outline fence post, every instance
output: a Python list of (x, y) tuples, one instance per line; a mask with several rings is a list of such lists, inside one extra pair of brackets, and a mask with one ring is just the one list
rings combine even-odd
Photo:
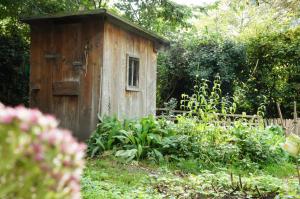
[(276, 106), (277, 104), (277, 108), (281, 122), (281, 125), (284, 131), (285, 135), (287, 135), (287, 133), (285, 127), (283, 123), (283, 118), (280, 107), (280, 105), (277, 101)]
[(294, 134), (298, 135), (298, 129), (297, 126), (298, 128), (297, 123), (297, 105), (295, 100), (294, 103)]

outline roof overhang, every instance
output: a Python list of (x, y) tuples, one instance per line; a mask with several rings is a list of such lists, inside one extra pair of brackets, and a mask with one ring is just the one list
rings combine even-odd
[(140, 36), (148, 39), (154, 42), (155, 46), (156, 49), (160, 50), (164, 50), (170, 46), (170, 42), (158, 35), (139, 26), (133, 23), (126, 19), (108, 11), (109, 10), (103, 9), (97, 9), (99, 10), (87, 11), (81, 11), (74, 13), (66, 13), (51, 15), (28, 17), (26, 17), (22, 18), (21, 21), (28, 24), (33, 24), (37, 22), (45, 22), (61, 20), (78, 19), (90, 17), (103, 17), (113, 24), (114, 24), (130, 32), (132, 32)]

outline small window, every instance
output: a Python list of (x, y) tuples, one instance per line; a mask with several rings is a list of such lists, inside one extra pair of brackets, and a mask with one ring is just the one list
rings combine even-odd
[(139, 87), (139, 64), (140, 66), (139, 58), (134, 57), (130, 56), (128, 56), (127, 74), (127, 90), (137, 90)]

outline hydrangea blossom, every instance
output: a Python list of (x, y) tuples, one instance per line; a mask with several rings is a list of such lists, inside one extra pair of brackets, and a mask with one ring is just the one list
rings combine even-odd
[(291, 155), (295, 157), (298, 157), (300, 154), (300, 137), (294, 134), (289, 135), (286, 139), (286, 141), (282, 146), (282, 148)]
[(14, 108), (6, 107), (0, 103), (0, 154), (1, 158), (0, 169), (0, 198), (68, 198), (75, 199), (80, 198), (80, 178), (84, 165), (85, 145), (76, 141), (70, 131), (59, 129), (57, 120), (53, 116), (42, 114), (39, 110), (26, 108), (21, 106)]

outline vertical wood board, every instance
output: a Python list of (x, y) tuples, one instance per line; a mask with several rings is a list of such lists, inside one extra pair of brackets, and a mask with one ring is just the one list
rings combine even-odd
[[(104, 26), (104, 40), (103, 69), (103, 83), (102, 88), (103, 94), (101, 102), (102, 102), (102, 115), (115, 115), (121, 118), (135, 118), (155, 113), (155, 109), (156, 103), (155, 99), (156, 79), (156, 54), (153, 50), (153, 43), (149, 40), (122, 29), (108, 22), (106, 22)], [(140, 58), (139, 91), (126, 91), (126, 77), (127, 73), (126, 66), (127, 54), (134, 55)]]

